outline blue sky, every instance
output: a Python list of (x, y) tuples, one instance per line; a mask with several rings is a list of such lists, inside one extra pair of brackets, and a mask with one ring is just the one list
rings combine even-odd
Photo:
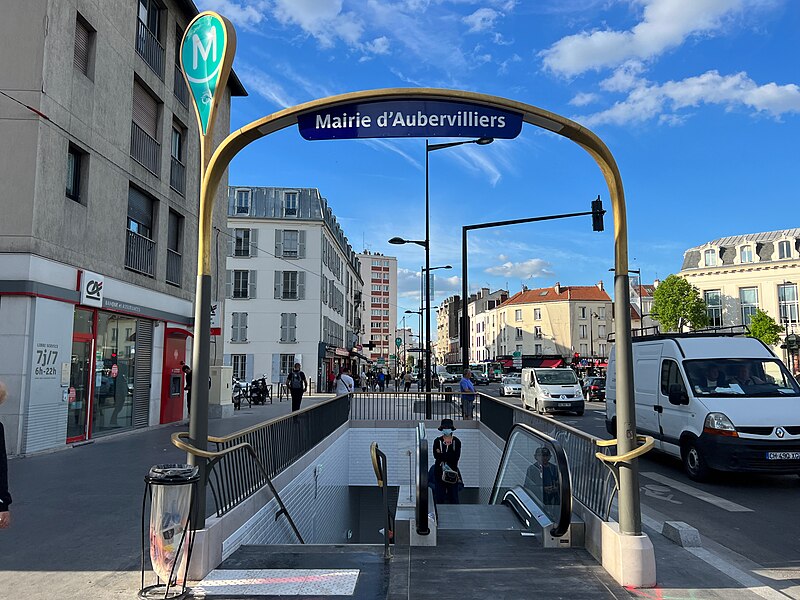
[[(609, 146), (620, 167), (627, 200), (632, 268), (640, 268), (646, 282), (679, 271), (684, 249), (723, 236), (796, 227), (800, 193), (800, 2), (794, 0), (367, 0), (199, 0), (198, 7), (224, 13), (237, 27), (238, 47), (234, 67), (251, 96), (232, 102), (232, 129), (283, 108), (333, 94), (388, 87), (436, 87), (476, 91), (521, 101), (568, 117), (590, 128)], [(424, 140), (303, 141), (294, 126), (251, 145), (232, 162), (230, 184), (320, 188), (354, 246), (399, 257), (400, 308), (417, 308), (422, 248), (390, 245), (386, 241), (395, 235), (420, 240), (424, 235)], [(608, 193), (596, 164), (577, 144), (527, 125), (518, 138), (484, 146), (468, 145), (430, 153), (432, 264), (455, 267), (436, 279), (436, 301), (459, 290), (461, 225), (585, 210), (599, 193), (609, 209)], [(608, 212), (605, 233), (592, 232), (589, 217), (470, 233), (470, 286), (508, 287), (513, 294), (523, 286), (590, 285), (602, 279), (610, 290), (613, 261), (612, 219)]]

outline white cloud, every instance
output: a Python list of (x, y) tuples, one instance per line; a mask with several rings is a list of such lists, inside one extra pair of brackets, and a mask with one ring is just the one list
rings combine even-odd
[(528, 260), (516, 263), (509, 261), (502, 264), (485, 269), (486, 273), (493, 275), (512, 278), (526, 279), (532, 277), (538, 277), (551, 274), (550, 268), (551, 264), (543, 259), (528, 259)]
[(251, 1), (244, 3), (237, 2), (233, 0), (201, 0), (198, 4), (202, 10), (213, 10), (225, 16), (236, 26), (248, 30), (253, 30), (266, 19), (266, 13), (268, 6), (267, 0), (255, 1)]
[(254, 91), (268, 101), (282, 108), (296, 105), (299, 101), (290, 94), (278, 83), (268, 75), (256, 68), (244, 64), (237, 66), (237, 73), (241, 79), (246, 88)]
[(590, 93), (579, 93), (569, 101), (569, 105), (578, 106), (585, 106), (592, 103), (596, 102), (599, 98), (598, 94)]
[(670, 81), (663, 84), (654, 84), (644, 79), (639, 79), (625, 99), (616, 103), (608, 109), (583, 117), (575, 117), (585, 125), (613, 124), (622, 125), (659, 118), (659, 122), (674, 125), (681, 123), (685, 117), (674, 113), (682, 109), (704, 105), (721, 105), (727, 110), (743, 107), (758, 113), (766, 113), (775, 118), (788, 113), (800, 113), (800, 87), (795, 84), (779, 85), (773, 82), (758, 86), (745, 72), (724, 76), (714, 70), (678, 81)]
[(400, 148), (398, 144), (390, 140), (377, 138), (373, 139), (368, 139), (362, 140), (367, 144), (380, 149), (384, 149), (396, 153), (416, 168), (421, 171), (423, 167), (420, 161), (410, 155), (401, 148)]
[(390, 43), (389, 39), (385, 36), (381, 36), (369, 42), (364, 45), (365, 50), (373, 54), (384, 55), (389, 53)]
[(466, 17), (463, 18), (463, 22), (469, 26), (468, 33), (476, 33), (492, 29), (494, 26), (496, 21), (501, 15), (496, 11), (490, 8), (480, 8)]
[(626, 31), (605, 30), (585, 31), (562, 38), (548, 49), (541, 52), (545, 67), (553, 72), (568, 76), (578, 75), (586, 71), (616, 66), (630, 59), (645, 60), (653, 58), (680, 45), (690, 36), (710, 33), (722, 29), (726, 22), (726, 18), (747, 7), (755, 7), (764, 0), (661, 0), (638, 0), (643, 7), (642, 20), (631, 29)]
[(364, 30), (364, 26), (360, 18), (354, 12), (343, 12), (343, 0), (275, 0), (273, 11), (274, 17), (281, 23), (285, 25), (291, 24), (296, 25), (318, 40), (322, 47), (331, 48), (339, 38), (349, 45), (357, 44)]

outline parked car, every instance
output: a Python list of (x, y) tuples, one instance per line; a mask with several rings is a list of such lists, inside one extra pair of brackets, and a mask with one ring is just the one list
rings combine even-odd
[(500, 389), (500, 396), (522, 396), (522, 389), (521, 378), (519, 374), (509, 374), (502, 378)]
[[(637, 432), (654, 437), (656, 449), (680, 458), (687, 474), (692, 480), (703, 481), (715, 470), (728, 471), (800, 474), (800, 389), (798, 383), (778, 357), (760, 340), (750, 337), (702, 333), (698, 334), (662, 334), (657, 337), (634, 339), (633, 354)], [(607, 390), (606, 425), (609, 432), (616, 432), (617, 399), (616, 378), (610, 375)], [(612, 346), (608, 372), (615, 373), (616, 353)]]
[(582, 390), (584, 397), (587, 401), (591, 401), (596, 400), (601, 401), (605, 401), (605, 393), (606, 381), (605, 377), (591, 376), (585, 379), (582, 386)]
[(488, 385), (489, 381), (488, 377), (482, 372), (471, 372), (471, 379), (474, 385)]

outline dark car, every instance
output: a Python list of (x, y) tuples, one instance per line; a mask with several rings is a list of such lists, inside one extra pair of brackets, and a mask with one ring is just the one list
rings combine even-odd
[(593, 376), (591, 377), (587, 377), (583, 384), (582, 389), (584, 396), (587, 401), (591, 401), (595, 400), (600, 401), (605, 401), (605, 396), (606, 378)]
[(474, 385), (488, 385), (489, 381), (488, 377), (484, 374), (480, 372), (471, 371), (471, 379)]

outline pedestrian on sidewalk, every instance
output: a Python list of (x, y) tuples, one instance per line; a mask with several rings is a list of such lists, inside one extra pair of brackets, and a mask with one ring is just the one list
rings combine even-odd
[(409, 392), (412, 384), (412, 375), (410, 371), (406, 371), (403, 377), (404, 385), (404, 392)]
[(329, 393), (333, 392), (334, 385), (336, 376), (333, 371), (334, 370), (332, 370), (328, 372), (327, 379), (327, 392)]
[[(4, 430), (3, 422), (0, 422), (0, 529), (4, 529), (9, 527), (11, 523), (11, 516), (9, 510), (9, 506), (12, 500), (8, 487), (8, 472)], [(0, 380), (0, 405), (4, 402), (7, 396), (7, 390), (4, 383)]]
[(335, 392), (336, 396), (348, 395), (353, 393), (355, 386), (353, 378), (349, 375), (349, 368), (343, 367), (340, 371), (336, 379), (336, 383)]
[(380, 392), (384, 392), (385, 386), (385, 375), (382, 370), (378, 372), (377, 379), (379, 390)]
[(292, 412), (298, 411), (300, 408), (303, 395), (308, 386), (306, 375), (301, 370), (301, 363), (295, 363), (293, 369), (289, 374), (286, 381), (286, 385), (291, 395), (292, 401)]
[(473, 417), (474, 404), (476, 391), (470, 377), (471, 373), (470, 369), (465, 369), (460, 384), (462, 417), (466, 420), (471, 420)]
[(182, 370), (185, 375), (185, 389), (187, 393), (187, 415), (190, 415), (191, 407), (191, 399), (192, 377), (192, 370), (185, 362), (182, 366)]

